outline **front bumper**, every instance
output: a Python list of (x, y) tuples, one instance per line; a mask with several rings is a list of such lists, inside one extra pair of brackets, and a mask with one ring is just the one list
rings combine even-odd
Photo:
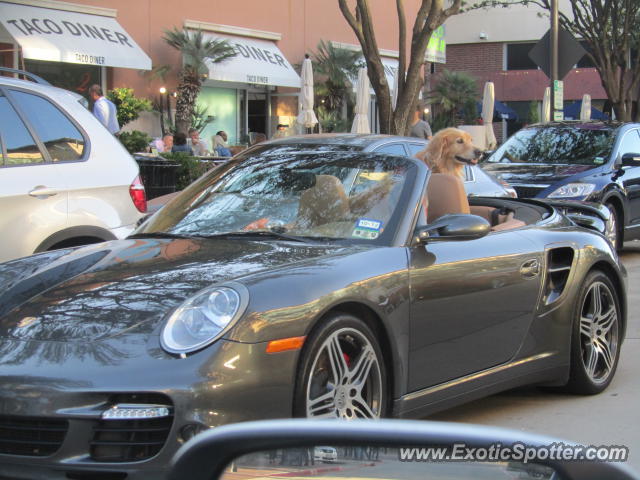
[[(28, 419), (67, 425), (63, 439), (53, 453), (44, 455), (37, 447), (26, 455), (6, 454), (15, 451), (10, 445), (0, 444), (0, 478), (31, 479), (58, 479), (79, 478), (89, 480), (109, 472), (128, 479), (164, 479), (169, 462), (178, 448), (197, 432), (224, 424), (258, 419), (291, 417), (297, 351), (267, 354), (265, 343), (249, 344), (219, 340), (213, 345), (184, 359), (169, 356), (158, 350), (146, 351), (157, 358), (139, 358), (113, 366), (100, 365), (97, 359), (65, 369), (65, 361), (54, 370), (53, 365), (30, 368), (3, 365), (0, 376), (0, 425)], [(124, 425), (101, 419), (102, 413), (117, 403), (168, 404), (172, 418), (151, 424), (147, 419), (131, 421), (126, 431), (136, 430), (130, 435), (103, 430)], [(154, 443), (155, 447), (132, 445), (122, 446), (123, 439), (135, 443)]]

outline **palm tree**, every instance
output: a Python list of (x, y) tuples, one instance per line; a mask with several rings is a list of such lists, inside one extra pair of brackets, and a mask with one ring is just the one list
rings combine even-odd
[(445, 69), (436, 86), (429, 96), (432, 104), (437, 105), (447, 119), (447, 126), (452, 126), (463, 123), (463, 119), (474, 121), (477, 117), (477, 108), (476, 103), (479, 97), (478, 88), (475, 78), (463, 72), (452, 72)]
[(218, 40), (206, 39), (201, 31), (191, 32), (175, 28), (170, 31), (165, 31), (164, 40), (172, 47), (181, 52), (183, 60), (183, 66), (180, 72), (177, 93), (175, 120), (176, 132), (186, 133), (190, 126), (195, 104), (201, 88), (203, 79), (208, 71), (206, 63), (207, 60), (213, 63), (220, 63), (236, 55), (234, 48), (225, 40)]
[(344, 105), (349, 104), (351, 97), (350, 85), (357, 76), (358, 70), (363, 63), (361, 52), (338, 48), (321, 39), (315, 52), (312, 57), (314, 74), (317, 78), (315, 82), (318, 110), (327, 117), (331, 117), (335, 120), (337, 116), (342, 116), (341, 111)]

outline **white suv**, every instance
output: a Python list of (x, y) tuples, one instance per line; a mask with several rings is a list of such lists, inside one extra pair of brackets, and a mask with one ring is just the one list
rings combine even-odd
[(0, 76), (0, 262), (43, 251), (126, 237), (146, 210), (146, 199), (137, 164), (114, 136), (110, 134), (84, 105), (82, 96), (54, 87), (38, 77), (21, 72), (35, 81), (29, 81)]

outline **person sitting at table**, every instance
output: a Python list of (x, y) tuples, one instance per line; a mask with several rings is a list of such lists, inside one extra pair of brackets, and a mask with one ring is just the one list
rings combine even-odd
[(218, 131), (214, 138), (214, 150), (218, 156), (225, 157), (231, 157), (232, 154), (227, 143), (226, 144), (228, 137), (225, 131)]
[(186, 135), (183, 133), (176, 133), (173, 138), (174, 144), (170, 152), (185, 152), (192, 156), (193, 156), (193, 152), (192, 148), (187, 145)]
[(209, 154), (208, 149), (207, 143), (204, 139), (200, 139), (198, 130), (194, 128), (190, 128), (188, 132), (187, 145), (192, 148), (195, 155), (200, 156), (205, 156)]
[(151, 149), (155, 148), (158, 153), (171, 152), (173, 145), (174, 141), (172, 133), (166, 133), (163, 137), (155, 140), (151, 143)]

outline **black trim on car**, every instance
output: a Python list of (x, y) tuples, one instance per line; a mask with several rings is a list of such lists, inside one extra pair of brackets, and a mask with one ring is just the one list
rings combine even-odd
[(58, 243), (80, 237), (93, 237), (101, 239), (103, 241), (116, 240), (117, 238), (112, 232), (103, 228), (92, 226), (75, 226), (57, 232), (51, 235), (40, 244), (33, 253), (38, 253), (46, 251)]

